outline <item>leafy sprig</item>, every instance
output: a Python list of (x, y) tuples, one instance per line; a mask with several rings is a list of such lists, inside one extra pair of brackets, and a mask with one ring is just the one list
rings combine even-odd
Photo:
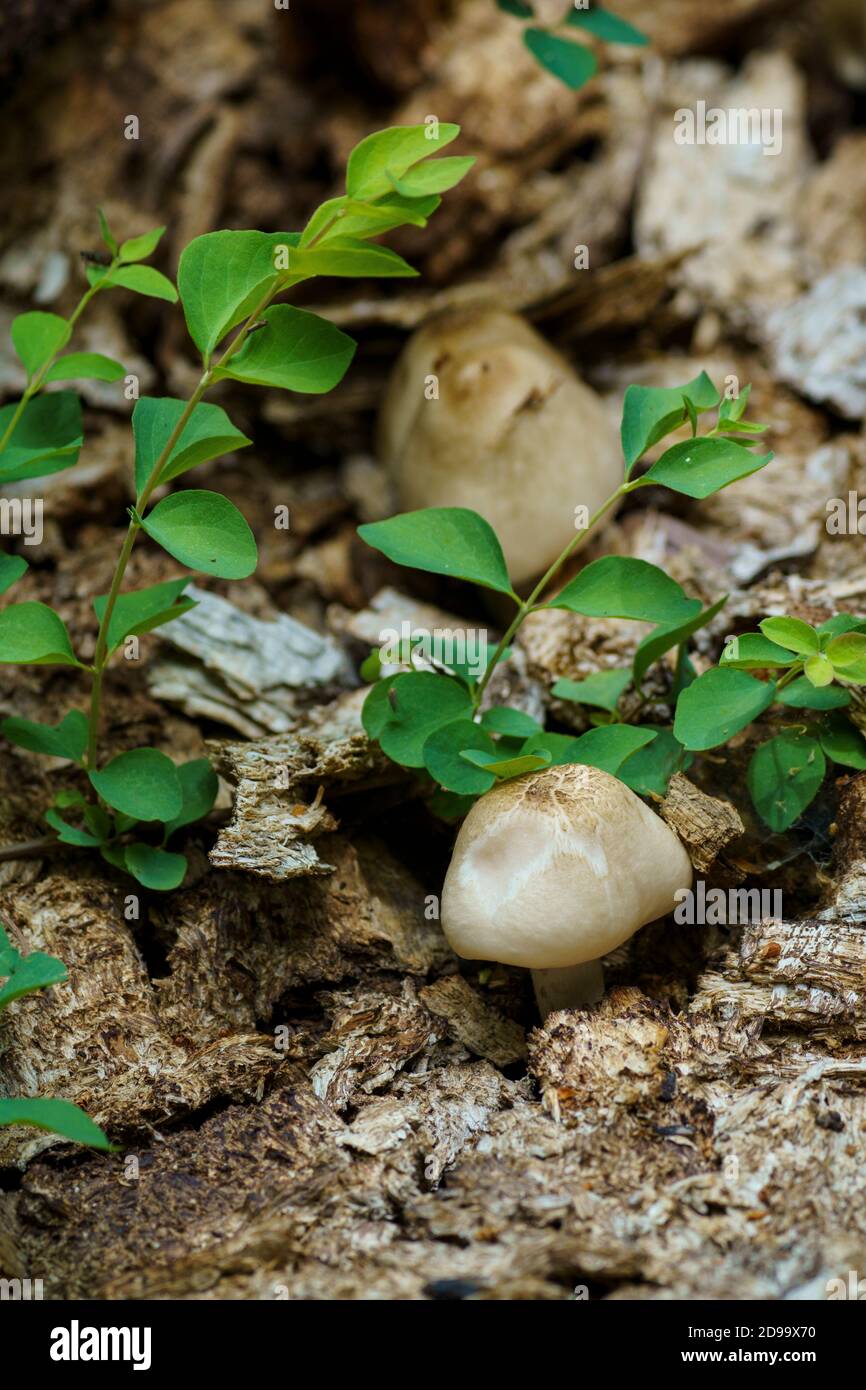
[[(457, 137), (460, 127), (430, 119), (422, 125), (381, 130), (362, 141), (348, 158), (345, 195), (323, 203), (301, 232), (219, 231), (199, 236), (184, 249), (178, 266), (178, 290), (158, 271), (141, 263), (157, 249), (163, 227), (119, 243), (100, 211), (100, 228), (107, 255), (87, 260), (88, 287), (69, 319), (42, 313), (20, 315), (13, 323), (13, 341), (29, 378), (22, 400), (0, 412), (0, 483), (54, 473), (75, 464), (83, 441), (80, 404), (73, 392), (39, 392), (52, 381), (88, 375), (110, 380), (124, 372), (121, 365), (93, 354), (60, 355), (87, 305), (96, 294), (115, 287), (173, 302), (179, 297), (192, 341), (201, 356), (201, 376), (188, 400), (142, 397), (132, 413), (136, 496), (108, 592), (93, 600), (98, 629), (92, 662), (79, 659), (61, 616), (38, 601), (12, 604), (0, 613), (0, 663), (69, 666), (86, 672), (92, 681), (89, 714), (73, 709), (55, 727), (13, 717), (0, 725), (7, 738), (30, 751), (67, 759), (86, 776), (85, 789), (63, 790), (45, 816), (61, 843), (94, 850), (149, 888), (166, 891), (182, 883), (187, 860), (167, 846), (172, 834), (211, 811), (218, 782), (206, 759), (179, 765), (154, 748), (131, 749), (101, 766), (98, 751), (105, 672), (112, 658), (128, 639), (156, 629), (194, 606), (184, 595), (188, 577), (125, 592), (125, 573), (136, 541), (143, 532), (187, 569), (229, 579), (247, 578), (258, 563), (255, 539), (242, 513), (223, 494), (187, 488), (154, 500), (154, 493), (195, 467), (251, 443), (221, 408), (203, 399), (223, 379), (308, 393), (328, 392), (342, 379), (355, 353), (355, 341), (322, 317), (275, 300), (313, 276), (415, 276), (403, 258), (373, 239), (401, 225), (424, 226), (446, 191), (462, 179), (474, 161), (466, 157), (435, 157)], [(0, 555), (0, 593), (20, 579), (27, 562)]]
[(639, 29), (610, 11), (594, 4), (591, 8), (570, 8), (565, 14), (559, 28), (542, 27), (534, 23), (535, 13), (533, 5), (526, 0), (497, 0), (497, 7), (507, 14), (524, 22), (523, 42), (540, 65), (572, 90), (578, 90), (598, 72), (597, 58), (589, 46), (574, 42), (561, 31), (572, 28), (601, 41), (631, 46), (644, 46), (650, 41)]

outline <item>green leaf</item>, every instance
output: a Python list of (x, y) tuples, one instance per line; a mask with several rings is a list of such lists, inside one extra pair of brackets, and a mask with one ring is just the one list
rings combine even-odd
[(178, 293), (171, 281), (161, 273), (149, 266), (133, 265), (120, 266), (109, 272), (103, 267), (91, 266), (87, 267), (87, 275), (91, 285), (99, 285), (101, 289), (123, 288), (145, 296), (173, 303), (178, 301)]
[(126, 263), (144, 260), (152, 255), (160, 241), (166, 229), (162, 226), (136, 237), (125, 240), (120, 247), (120, 259)]
[(459, 125), (436, 121), (429, 124), (390, 128), (371, 134), (359, 143), (350, 154), (347, 165), (346, 186), (348, 195), (353, 199), (372, 200), (392, 192), (392, 178), (399, 179), (422, 160), (439, 153), (456, 138), (460, 130)]
[(866, 744), (861, 733), (851, 724), (844, 715), (830, 715), (817, 732), (824, 754), (836, 763), (859, 770), (866, 769)]
[(785, 831), (797, 820), (819, 791), (826, 771), (825, 757), (820, 746), (813, 738), (798, 733), (783, 733), (763, 744), (752, 757), (747, 774), (747, 783), (756, 810), (772, 831), (779, 833)]
[(61, 618), (51, 608), (40, 602), (30, 601), (9, 606), (0, 613), (0, 664), (28, 664), (80, 666), (73, 652), (68, 632)]
[(112, 382), (124, 376), (125, 369), (123, 365), (110, 357), (97, 353), (81, 352), (67, 354), (61, 357), (53, 364), (44, 377), (46, 383), (58, 381), (75, 380), (98, 380)]
[(686, 420), (687, 411), (685, 401), (687, 397), (697, 413), (713, 408), (719, 403), (719, 394), (707, 374), (703, 372), (680, 388), (653, 388), (630, 384), (625, 394), (621, 427), (621, 439), (628, 478), (634, 465), (650, 447), (681, 426)]
[(397, 677), (396, 673), (377, 682), (367, 694), (362, 709), (361, 718), (362, 726), (370, 739), (377, 740), (393, 712), (393, 707), (389, 698), (389, 692)]
[(358, 534), (365, 542), (399, 565), (466, 580), (514, 597), (500, 544), (491, 526), (476, 512), (462, 508), (429, 508), (396, 516), (384, 521), (358, 526)]
[(4, 932), (0, 936), (0, 977), (8, 976), (5, 983), (0, 989), (0, 1012), (18, 998), (67, 980), (66, 966), (56, 958), (38, 951), (22, 956), (10, 943)]
[(202, 490), (188, 490), (175, 493), (161, 500), (141, 522), (143, 529), (171, 555), (189, 568), (223, 578), (244, 579), (254, 571), (257, 561), (256, 543), (248, 524), (238, 509), (226, 498), (220, 494)]
[(461, 751), (460, 756), (475, 767), (492, 773), (497, 780), (509, 780), (530, 772), (538, 771), (551, 765), (551, 756), (544, 751), (534, 754), (498, 757), (472, 749)]
[(166, 839), (178, 829), (201, 820), (211, 811), (218, 793), (218, 778), (212, 766), (207, 758), (201, 758), (180, 765), (176, 768), (180, 783), (183, 800), (181, 812), (165, 825), (165, 835)]
[(455, 186), (463, 179), (476, 162), (474, 157), (454, 157), (428, 160), (401, 178), (392, 177), (392, 182), (397, 193), (407, 198), (422, 197), (441, 194)]
[(790, 651), (805, 655), (817, 654), (819, 650), (818, 636), (814, 628), (807, 623), (795, 618), (787, 617), (766, 618), (758, 624), (763, 635), (772, 642)]
[(850, 691), (838, 686), (826, 686), (817, 688), (803, 676), (796, 679), (783, 689), (779, 690), (776, 697), (777, 704), (793, 708), (803, 708), (815, 710), (827, 710), (846, 707), (851, 703)]
[(170, 822), (181, 813), (183, 802), (181, 785), (175, 765), (166, 755), (154, 749), (139, 748), (119, 755), (110, 761), (103, 769), (89, 772), (89, 779), (97, 793), (110, 807), (138, 820)]
[(649, 726), (612, 725), (589, 730), (574, 741), (571, 755), (567, 761), (592, 766), (617, 776), (623, 764), (635, 753), (656, 739), (657, 731)]
[(796, 659), (789, 650), (771, 641), (761, 633), (747, 633), (729, 639), (720, 657), (720, 666), (743, 670), (774, 669), (782, 669), (794, 665)]
[(277, 271), (275, 258), (280, 248), (297, 246), (299, 238), (296, 234), (253, 231), (216, 231), (195, 238), (181, 254), (178, 269), (178, 287), (190, 335), (206, 360), (229, 330), (249, 315), (271, 287), (275, 288), (285, 272)]
[(853, 631), (833, 637), (826, 649), (825, 654), (832, 663), (835, 670), (842, 678), (856, 683), (866, 681), (866, 635)]
[(620, 779), (640, 796), (664, 796), (667, 792), (670, 779), (676, 771), (685, 771), (694, 760), (693, 755), (687, 753), (675, 737), (671, 729), (660, 726), (647, 726), (656, 728), (657, 736), (653, 741), (630, 756), (619, 773)]
[(717, 438), (703, 437), (674, 445), (663, 454), (640, 479), (636, 486), (661, 485), (692, 498), (703, 499), (741, 479), (763, 469), (772, 459), (774, 454), (755, 455), (748, 448), (731, 440)]
[(808, 681), (815, 687), (828, 687), (834, 680), (834, 669), (832, 664), (825, 656), (817, 654), (806, 659), (804, 666), (804, 674)]
[(587, 565), (546, 607), (563, 608), (589, 616), (625, 618), (656, 623), (672, 624), (691, 619), (701, 608), (699, 600), (688, 599), (680, 585), (654, 565), (632, 557), (606, 556)]
[(312, 241), (324, 233), (324, 244), (330, 244), (330, 239), (345, 236), (356, 238), (375, 236), (406, 224), (422, 227), (426, 226), (427, 220), (439, 207), (441, 200), (438, 196), (408, 199), (394, 193), (375, 203), (349, 198), (345, 196), (328, 200), (316, 210), (301, 235), (299, 245), (303, 249)]
[(12, 320), (11, 335), (14, 347), (27, 372), (28, 380), (32, 380), (39, 371), (66, 343), (71, 335), (71, 329), (66, 319), (52, 313), (33, 311), (18, 315)]
[[(108, 629), (107, 642), (109, 655), (130, 635), (142, 635), (172, 620), (196, 606), (195, 601), (187, 599), (181, 601), (180, 596), (190, 580), (186, 577), (168, 581), (140, 590), (135, 590), (122, 593), (117, 597)], [(108, 595), (101, 595), (92, 600), (97, 619), (101, 624), (107, 601)]]
[(115, 1149), (101, 1128), (92, 1121), (83, 1110), (71, 1102), (62, 1099), (52, 1098), (46, 1099), (21, 1097), (0, 1099), (0, 1125), (27, 1125), (60, 1135), (75, 1142), (108, 1152)]
[(760, 716), (774, 700), (776, 687), (773, 682), (764, 683), (739, 670), (712, 667), (682, 692), (678, 699), (673, 733), (686, 749), (701, 750), (721, 745)]
[(10, 555), (0, 552), (0, 594), (4, 593), (21, 578), (28, 568), (28, 563), (23, 557)]
[[(77, 395), (69, 390), (37, 396), (27, 403), (0, 458), (0, 485), (51, 474), (68, 468), (76, 462), (83, 442), (81, 405)], [(14, 403), (0, 408), (0, 435), (7, 429), (16, 409)]]
[(715, 604), (683, 622), (658, 628), (644, 639), (637, 648), (633, 663), (633, 678), (636, 686), (640, 685), (644, 675), (651, 665), (668, 651), (684, 643), (697, 631), (708, 624), (721, 610), (727, 601), (728, 595), (724, 595)]
[(431, 776), (445, 789), (464, 795), (478, 795), (490, 789), (497, 781), (494, 773), (471, 763), (461, 756), (464, 751), (472, 750), (481, 753), (490, 762), (495, 762), (498, 756), (495, 743), (476, 722), (466, 718), (447, 723), (430, 734), (423, 743), (423, 762)]
[(157, 891), (172, 891), (182, 884), (187, 868), (187, 861), (184, 855), (167, 851), (141, 842), (135, 842), (124, 847), (124, 864), (127, 871), (146, 888)]
[(66, 714), (56, 727), (16, 717), (5, 718), (0, 725), (3, 734), (13, 743), (32, 752), (68, 759), (79, 763), (83, 758), (88, 744), (88, 720), (82, 712), (74, 710)]
[(496, 0), (498, 7), (504, 12), (521, 19), (531, 19), (534, 14), (532, 6), (522, 0)]
[[(433, 673), (413, 672), (401, 674), (392, 679), (387, 697), (388, 715), (378, 734), (378, 740), (385, 754), (400, 765), (420, 768), (425, 765), (424, 746), (428, 736), (444, 725), (470, 715), (472, 707), (468, 694), (461, 684), (449, 677)], [(479, 730), (477, 747), (485, 748), (489, 737)]]
[(542, 726), (533, 718), (520, 710), (505, 706), (490, 708), (482, 714), (481, 724), (487, 731), (517, 738), (525, 738), (542, 731)]
[(866, 632), (866, 620), (844, 613), (839, 613), (819, 626), (818, 633), (822, 636), (838, 636), (848, 632)]
[(315, 394), (328, 392), (341, 381), (357, 349), (355, 341), (318, 315), (286, 305), (274, 305), (262, 315), (264, 325), (248, 338), (240, 352), (230, 360), (230, 366), (215, 372), (217, 380), (226, 377), (249, 383)]
[[(199, 403), (192, 412), (160, 473), (158, 483), (164, 483), (199, 465), (223, 454), (247, 447), (253, 442), (234, 426), (224, 410), (213, 404)], [(187, 402), (172, 398), (154, 398), (140, 397), (133, 411), (132, 423), (135, 440), (135, 478), (137, 494), (141, 494), (157, 462), (186, 408)]]
[(82, 848), (99, 848), (106, 838), (106, 835), (72, 825), (53, 808), (49, 808), (44, 814), (45, 821), (56, 831), (60, 842)]
[(97, 211), (102, 239), (104, 243), (111, 253), (113, 258), (117, 254), (118, 248), (117, 242), (110, 230), (106, 217), (101, 206)]
[(635, 27), (616, 15), (595, 5), (591, 10), (571, 10), (566, 18), (566, 23), (584, 29), (595, 37), (606, 42), (635, 46), (646, 46), (649, 42), (648, 37)]
[(357, 238), (333, 235), (316, 246), (292, 251), (289, 258), (289, 273), (305, 278), (313, 276), (350, 277), (355, 278), (370, 277), (407, 278), (417, 276), (418, 272), (395, 252), (386, 247)]
[(594, 54), (585, 46), (561, 38), (541, 28), (531, 27), (524, 30), (523, 39), (526, 46), (540, 65), (574, 91), (580, 88), (598, 71), (598, 64)]
[(580, 681), (575, 681), (565, 678), (556, 681), (551, 690), (551, 695), (557, 698), (607, 710), (611, 712), (616, 710), (619, 698), (632, 680), (631, 670), (607, 670), (595, 673)]
[(720, 425), (740, 422), (745, 413), (751, 393), (751, 384), (747, 384), (734, 398), (723, 396), (719, 406), (718, 420)]

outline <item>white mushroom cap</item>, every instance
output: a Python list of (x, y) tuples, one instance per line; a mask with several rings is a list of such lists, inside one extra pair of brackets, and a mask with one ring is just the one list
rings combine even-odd
[(611, 775), (591, 767), (564, 764), (499, 785), (476, 802), (460, 829), (442, 893), (442, 926), (449, 943), (459, 956), (541, 969), (565, 967), (596, 960), (626, 941), (639, 927), (674, 910), (677, 890), (692, 887), (692, 865), (680, 840), (628, 787)]
[[(447, 311), (433, 318), (412, 336), (395, 366), (385, 394), (378, 430), (378, 453), (395, 485), (400, 510), (440, 506), (466, 506), (485, 516), (499, 536), (513, 582), (520, 584), (544, 572), (575, 535), (574, 507), (585, 506), (590, 516), (622, 482), (623, 464), (618, 432), (597, 395), (579, 379), (568, 362), (519, 316), (496, 309), (475, 307)], [(425, 390), (431, 375), (438, 379), (438, 398), (426, 399)]]

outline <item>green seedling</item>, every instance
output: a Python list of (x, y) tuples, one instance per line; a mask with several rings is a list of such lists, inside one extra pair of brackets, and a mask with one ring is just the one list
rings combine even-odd
[[(408, 277), (417, 274), (405, 260), (373, 239), (401, 225), (424, 226), (445, 192), (461, 181), (474, 161), (468, 157), (435, 157), (459, 134), (459, 126), (428, 119), (423, 125), (382, 130), (364, 139), (348, 157), (345, 194), (322, 203), (301, 232), (218, 231), (195, 238), (180, 255), (177, 290), (163, 274), (142, 263), (156, 250), (164, 228), (119, 243), (100, 212), (105, 255), (87, 262), (88, 287), (68, 320), (43, 311), (19, 315), (12, 324), (12, 341), (28, 377), (22, 400), (0, 410), (0, 485), (59, 472), (76, 463), (83, 443), (81, 404), (73, 390), (42, 392), (52, 383), (87, 378), (112, 381), (125, 375), (123, 365), (94, 353), (64, 353), (79, 319), (94, 296), (118, 288), (180, 304), (201, 364), (201, 377), (188, 400), (141, 397), (133, 410), (135, 498), (109, 590), (93, 601), (98, 629), (92, 661), (79, 659), (62, 618), (43, 602), (17, 602), (0, 611), (0, 663), (60, 666), (86, 672), (92, 686), (88, 713), (73, 708), (55, 727), (12, 716), (0, 725), (7, 738), (29, 751), (66, 759), (82, 771), (81, 785), (61, 791), (45, 818), (61, 842), (92, 850), (151, 890), (170, 890), (182, 883), (188, 863), (169, 843), (177, 831), (209, 813), (217, 792), (217, 777), (205, 759), (179, 765), (152, 747), (131, 749), (102, 764), (99, 755), (104, 676), (111, 659), (130, 640), (163, 625), (195, 606), (185, 595), (187, 577), (128, 592), (123, 585), (135, 541), (144, 533), (187, 569), (225, 579), (244, 579), (256, 569), (257, 546), (243, 514), (219, 492), (182, 487), (155, 500), (155, 495), (199, 465), (251, 444), (222, 408), (203, 399), (222, 380), (308, 393), (327, 393), (342, 380), (357, 346), (350, 337), (316, 314), (276, 301), (296, 286), (315, 277)], [(19, 556), (0, 555), (0, 593), (17, 582), (28, 566)]]
[(560, 25), (553, 28), (536, 24), (534, 6), (526, 0), (497, 0), (498, 8), (507, 14), (524, 22), (523, 41), (538, 63), (560, 81), (573, 90), (578, 90), (598, 72), (598, 61), (592, 49), (583, 43), (573, 41), (567, 34), (570, 29), (604, 42), (632, 46), (644, 46), (650, 41), (640, 30), (610, 11), (595, 5), (590, 8), (571, 8), (566, 11)]

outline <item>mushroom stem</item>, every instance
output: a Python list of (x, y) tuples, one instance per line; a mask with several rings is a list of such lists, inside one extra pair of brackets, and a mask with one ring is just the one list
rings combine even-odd
[(604, 995), (604, 977), (602, 964), (599, 959), (568, 967), (531, 970), (536, 1001), (543, 1022), (550, 1013), (562, 1009), (573, 1008), (598, 1002)]

